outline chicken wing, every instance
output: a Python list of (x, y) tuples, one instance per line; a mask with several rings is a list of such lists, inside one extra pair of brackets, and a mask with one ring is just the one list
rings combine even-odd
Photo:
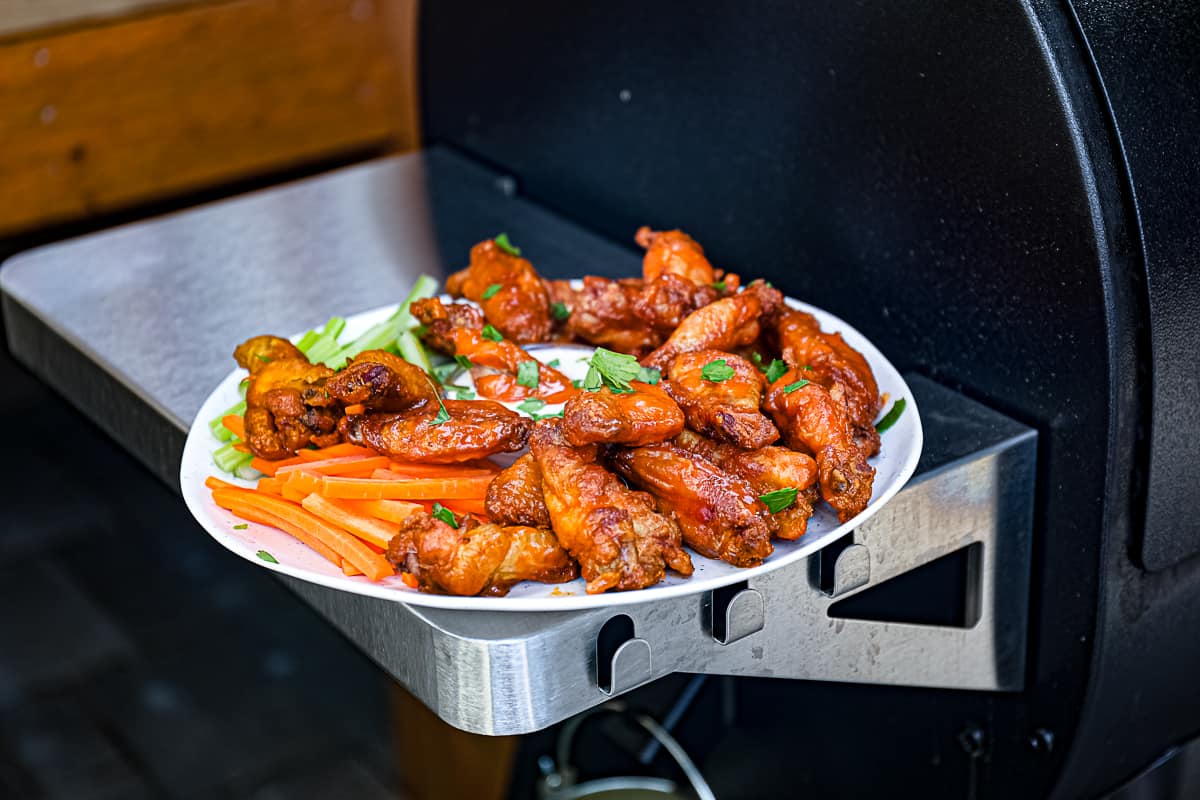
[(808, 371), (792, 369), (772, 384), (768, 391), (765, 407), (772, 415), (789, 447), (813, 453), (817, 466), (822, 497), (836, 512), (840, 521), (844, 523), (866, 508), (870, 501), (875, 471), (867, 462), (867, 457), (856, 443), (844, 403), (835, 400), (823, 386), (807, 379)]
[(636, 232), (635, 241), (647, 251), (643, 260), (643, 277), (648, 283), (663, 274), (675, 274), (697, 284), (709, 285), (715, 281), (714, 269), (704, 254), (703, 248), (693, 238), (679, 230), (655, 231), (644, 225)]
[[(482, 328), (471, 325), (479, 318), (455, 308), (463, 304), (444, 305), (438, 298), (430, 298), (413, 304), (411, 308), (414, 317), (426, 327), (423, 339), (432, 347), (448, 355), (465, 357), (472, 363), (471, 373), (478, 393), (483, 397), (495, 400), (517, 401), (536, 396), (549, 402), (562, 402), (574, 392), (571, 381), (558, 370), (541, 363), (518, 345), (507, 339), (496, 341), (484, 335)], [(536, 379), (535, 385), (529, 386), (529, 375), (523, 378), (521, 370), (524, 364), (537, 365), (532, 377)]]
[[(323, 446), (335, 444), (340, 438), (337, 428), (341, 410), (325, 388), (325, 382), (335, 373), (325, 366), (312, 364), (304, 357), (286, 357), (264, 362), (250, 354), (249, 362), (258, 362), (248, 381), (244, 419), (247, 444), (253, 453), (261, 458), (276, 460), (294, 456), (298, 450), (312, 444)], [(257, 354), (265, 351), (255, 345), (239, 352)], [(278, 354), (286, 349), (275, 349)]]
[(470, 517), (464, 518), (456, 529), (427, 513), (409, 515), (401, 523), (399, 532), (389, 543), (387, 558), (393, 565), (413, 574), (422, 590), (464, 596), (486, 595), (501, 596), (507, 593), (512, 585), (523, 580), (557, 583), (573, 580), (578, 574), (577, 566), (560, 544), (552, 531), (542, 528), (481, 523)]
[(748, 482), (739, 476), (726, 473), (707, 460), (668, 441), (636, 448), (622, 448), (611, 455), (611, 463), (622, 476), (653, 494), (661, 510), (673, 516), (682, 529), (684, 542), (702, 555), (724, 560), (739, 567), (756, 566), (774, 550), (770, 540), (778, 525)]
[(484, 240), (471, 249), (469, 266), (449, 277), (446, 282), (446, 291), (453, 296), (461, 296), (480, 304), (488, 321), (506, 337), (520, 343), (548, 341), (551, 330), (550, 300), (542, 280), (529, 261), (505, 251), (493, 240)]
[(361, 353), (343, 370), (326, 381), (326, 389), (332, 397), (345, 404), (361, 404), (372, 410), (397, 412), (420, 408), (436, 404), (438, 395), (430, 379), (422, 369), (386, 351), (373, 350)]
[(574, 448), (563, 439), (561, 419), (549, 419), (538, 422), (530, 437), (530, 449), (542, 474), (544, 498), (554, 528), (563, 546), (579, 563), (589, 593), (643, 588), (659, 583), (668, 567), (683, 575), (690, 575), (693, 570), (690, 558), (682, 546), (679, 526), (672, 520), (656, 512), (653, 499), (646, 493), (629, 490), (621, 480), (598, 463), (596, 445)]
[(824, 333), (815, 317), (805, 312), (786, 308), (776, 318), (773, 328), (774, 336), (783, 359), (789, 366), (811, 372), (807, 377), (827, 388), (834, 397), (843, 401), (857, 440), (869, 457), (879, 451), (879, 438), (873, 423), (882, 406), (878, 388), (872, 370), (863, 355), (846, 343), (840, 333)]
[(760, 281), (755, 281), (739, 294), (719, 300), (694, 312), (684, 319), (663, 345), (644, 358), (642, 364), (665, 371), (679, 354), (705, 349), (731, 351), (755, 341), (760, 335), (760, 318), (773, 312), (782, 302), (782, 294)]
[(544, 499), (541, 473), (531, 453), (526, 453), (509, 467), (498, 474), (488, 486), (485, 502), (486, 511), (491, 521), (505, 525), (523, 525), (544, 528), (551, 528), (551, 520)]
[(773, 515), (778, 525), (777, 537), (786, 540), (797, 539), (805, 533), (813, 511), (813, 505), (819, 498), (819, 489), (816, 483), (817, 467), (811, 456), (783, 447), (765, 447), (755, 450), (747, 450), (708, 439), (690, 430), (686, 430), (674, 440), (678, 445), (745, 479), (759, 496), (780, 490), (797, 489), (798, 493), (792, 505)]
[(269, 335), (260, 335), (252, 338), (244, 342), (235, 349), (234, 357), (239, 366), (249, 371), (252, 376), (266, 364), (276, 361), (288, 359), (306, 359), (303, 353), (287, 339)]
[[(665, 382), (666, 389), (682, 408), (689, 427), (707, 436), (748, 449), (762, 448), (778, 440), (779, 433), (775, 425), (759, 411), (765, 382), (762, 374), (747, 360), (738, 356), (715, 350), (701, 350), (677, 356), (669, 368), (669, 380)], [(722, 367), (732, 370), (732, 376), (725, 378), (723, 369), (714, 379), (706, 378), (704, 372), (710, 364), (709, 374)]]
[(579, 391), (564, 405), (563, 434), (568, 443), (575, 447), (594, 443), (638, 445), (664, 441), (673, 438), (683, 429), (685, 422), (684, 415), (678, 404), (659, 386), (631, 381), (632, 392), (613, 393), (606, 385), (595, 391)]
[(518, 451), (526, 445), (531, 420), (494, 402), (445, 400), (443, 404), (449, 415), (449, 420), (436, 422), (437, 406), (400, 413), (381, 413), (373, 412), (346, 418), (346, 437), (350, 442), (369, 447), (399, 461), (437, 463), (453, 463), (473, 460), (497, 453)]

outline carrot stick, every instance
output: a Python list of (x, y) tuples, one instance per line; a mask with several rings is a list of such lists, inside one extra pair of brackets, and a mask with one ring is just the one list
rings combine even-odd
[(358, 568), (373, 582), (395, 573), (390, 564), (355, 537), (341, 528), (330, 524), (300, 507), (281, 498), (251, 490), (235, 489), (213, 489), (213, 499), (219, 505), (228, 508), (230, 504), (236, 503), (255, 508), (276, 516), (282, 521), (303, 531), (321, 542)]
[(280, 489), (280, 494), (284, 499), (297, 504), (301, 504), (304, 498), (308, 496), (311, 492), (304, 491), (300, 489), (294, 484), (284, 480)]
[(403, 583), (410, 588), (414, 589), (418, 588), (418, 582), (415, 576), (412, 573), (404, 572), (400, 574), (400, 578)]
[(302, 501), (303, 508), (328, 522), (343, 528), (358, 537), (379, 547), (386, 548), (391, 540), (398, 532), (399, 526), (361, 514), (344, 506), (338, 501), (328, 499), (312, 493)]
[(228, 489), (241, 488), (213, 476), (208, 476), (205, 481), (205, 486), (211, 490), (222, 489)]
[(305, 459), (298, 457), (274, 461), (255, 457), (250, 463), (251, 467), (269, 476), (274, 476), (279, 468), (295, 464), (305, 463)]
[(319, 449), (300, 450), (297, 457), (305, 461), (317, 461), (340, 457), (357, 455), (368, 456), (378, 455), (375, 451), (368, 448), (348, 443), (342, 443)]
[(367, 471), (386, 466), (389, 462), (386, 456), (354, 456), (339, 457), (284, 466), (277, 469), (276, 475), (282, 477), (288, 473), (300, 470), (324, 474), (340, 475), (349, 472)]
[(386, 468), (397, 477), (402, 476), (425, 478), (444, 477), (466, 477), (484, 475), (495, 475), (500, 471), (499, 467), (492, 469), (477, 466), (461, 465), (426, 464), (392, 462)]
[(343, 573), (347, 576), (358, 576), (364, 574), (355, 567), (349, 561), (343, 560), (341, 565)]
[(266, 477), (258, 479), (257, 488), (258, 491), (277, 495), (281, 494), (283, 482), (279, 479), (271, 477)]
[(344, 412), (347, 416), (364, 414), (366, 410), (366, 405), (360, 404), (345, 405)]
[(422, 505), (399, 500), (340, 500), (339, 502), (347, 507), (360, 513), (390, 522), (399, 523), (408, 516), (422, 509)]
[(222, 425), (236, 437), (241, 440), (246, 440), (243, 417), (240, 415), (232, 415), (227, 415), (222, 418)]
[(281, 519), (260, 509), (237, 502), (231, 501), (228, 506), (229, 510), (237, 516), (250, 521), (280, 529), (305, 544), (336, 565), (340, 563), (341, 559), (339, 555), (320, 541), (313, 537), (304, 530), (296, 527)]
[(238, 452), (245, 453), (250, 453), (251, 451), (249, 446), (243, 442), (241, 442), (232, 444), (232, 449)]
[(405, 478), (394, 480), (378, 480), (371, 478), (350, 478), (338, 476), (321, 476), (301, 471), (291, 475), (307, 475), (316, 480), (316, 492), (327, 498), (370, 500), (397, 499), (429, 499), (450, 498), (479, 500), (484, 497), (492, 476), (460, 478), (435, 478), (431, 479)]

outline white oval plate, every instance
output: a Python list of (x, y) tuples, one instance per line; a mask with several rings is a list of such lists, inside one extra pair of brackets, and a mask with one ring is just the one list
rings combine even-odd
[[(803, 559), (864, 523), (898, 492), (914, 472), (922, 449), (923, 433), (917, 406), (910, 390), (896, 369), (864, 336), (832, 314), (788, 298), (789, 305), (815, 314), (824, 330), (840, 332), (848, 343), (866, 357), (889, 404), (904, 397), (908, 406), (895, 425), (883, 433), (881, 453), (869, 461), (876, 469), (873, 497), (866, 510), (842, 525), (823, 502), (810, 520), (807, 534), (797, 541), (776, 541), (774, 553), (759, 567), (743, 569), (691, 553), (696, 572), (689, 579), (671, 573), (657, 585), (642, 590), (586, 595), (582, 579), (557, 585), (524, 582), (514, 586), (506, 597), (462, 597), (423, 593), (405, 586), (397, 575), (374, 584), (363, 577), (349, 577), (312, 550), (280, 530), (244, 521), (214, 504), (204, 481), (211, 474), (233, 483), (252, 486), (216, 469), (210, 454), (220, 446), (208, 429), (208, 421), (239, 401), (238, 386), (244, 375), (240, 369), (230, 373), (207, 398), (192, 424), (184, 448), (179, 482), (188, 508), (205, 530), (224, 547), (261, 567), (338, 590), (422, 606), (464, 610), (533, 612), (574, 610), (641, 603), (704, 592), (764, 574)], [(393, 313), (395, 305), (348, 317), (342, 340), (347, 341)], [(561, 369), (573, 378), (583, 377), (578, 366), (553, 347), (532, 351), (543, 362), (562, 357)], [(256, 554), (261, 550), (270, 553), (279, 564), (262, 561)]]

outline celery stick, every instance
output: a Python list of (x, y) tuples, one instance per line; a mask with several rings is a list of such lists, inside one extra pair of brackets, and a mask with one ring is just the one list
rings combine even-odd
[(416, 336), (409, 331), (405, 330), (400, 333), (396, 341), (401, 357), (407, 361), (422, 368), (427, 373), (432, 374), (433, 369), (424, 348)]
[(213, 461), (218, 468), (232, 474), (238, 467), (249, 464), (253, 457), (251, 453), (244, 453), (234, 449), (235, 443), (234, 441), (219, 448), (213, 452)]
[(245, 463), (238, 466), (233, 470), (233, 474), (242, 479), (250, 481), (255, 481), (264, 476), (262, 473), (250, 466), (249, 459)]
[(320, 337), (319, 331), (314, 330), (308, 330), (301, 338), (296, 345), (301, 352), (305, 353), (317, 342)]
[(408, 295), (389, 319), (392, 322), (397, 322), (402, 330), (407, 330), (415, 326), (417, 322), (409, 310), (411, 303), (417, 300), (432, 297), (436, 292), (439, 286), (439, 282), (430, 276), (422, 274), (417, 278), (412, 289)]
[(222, 421), (225, 416), (232, 415), (242, 416), (246, 409), (246, 404), (244, 400), (227, 409), (209, 422), (209, 427), (212, 435), (220, 441), (227, 442), (234, 436), (224, 425)]

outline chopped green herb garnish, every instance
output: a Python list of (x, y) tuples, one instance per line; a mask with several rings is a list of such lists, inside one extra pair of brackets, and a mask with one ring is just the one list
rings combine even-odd
[(445, 388), (455, 393), (455, 399), (460, 400), (470, 400), (475, 399), (475, 393), (470, 387), (453, 385), (446, 385)]
[(602, 348), (597, 348), (589, 361), (589, 371), (585, 379), (585, 388), (589, 391), (598, 391), (601, 382), (611, 390), (618, 393), (632, 391), (629, 382), (638, 378), (641, 368), (635, 356), (618, 353)]
[(718, 282), (712, 282), (711, 287), (720, 292), (726, 291), (727, 285), (725, 280), (722, 280)]
[(458, 529), (460, 525), (452, 512), (436, 501), (432, 508), (431, 516), (443, 522), (453, 528)]
[(482, 299), (486, 300), (490, 299), (498, 293), (502, 289), (502, 285), (498, 283), (494, 283), (487, 287), (482, 294)]
[(763, 358), (761, 354), (757, 352), (753, 352), (750, 356), (750, 359), (759, 370), (765, 371), (763, 365)]
[(571, 311), (563, 302), (553, 302), (551, 305), (551, 313), (555, 320), (559, 321), (563, 321), (570, 317)]
[(517, 258), (521, 255), (521, 249), (511, 244), (506, 233), (501, 233), (494, 238), (495, 244), (506, 253)]
[(702, 377), (706, 380), (713, 382), (720, 382), (732, 378), (735, 374), (735, 370), (728, 366), (726, 359), (715, 359), (704, 366), (701, 371)]
[(560, 359), (556, 358), (547, 363), (547, 366), (551, 368), (558, 368), (561, 364)]
[(791, 393), (809, 384), (810, 381), (801, 379), (783, 388), (785, 393)]
[(584, 389), (584, 380), (576, 379), (571, 382), (575, 389)]
[(438, 400), (439, 412), (428, 424), (431, 425), (439, 425), (449, 421), (451, 418), (442, 400), (439, 395)]
[(539, 398), (528, 398), (522, 402), (517, 406), (517, 410), (531, 414), (540, 410), (545, 407), (546, 403), (545, 401)]
[(467, 356), (459, 354), (454, 357), (457, 364), (461, 367), (465, 369), (470, 369), (473, 365), (469, 358)]
[(438, 382), (444, 384), (452, 375), (460, 370), (460, 365), (454, 362), (444, 364), (433, 367), (433, 373)]
[(517, 384), (531, 388), (536, 388), (539, 381), (539, 362), (535, 360), (521, 362), (518, 366), (517, 379)]
[(491, 324), (486, 324), (482, 330), (482, 335), (486, 338), (493, 341), (498, 342), (503, 339), (503, 335)]
[(544, 419), (559, 418), (564, 417), (564, 411), (565, 410), (561, 409), (554, 413), (539, 415), (532, 415), (535, 421), (539, 421)]
[(266, 363), (270, 363), (271, 359), (268, 357), (260, 354), (256, 354), (256, 358), (260, 361)]
[(896, 401), (888, 412), (875, 426), (876, 431), (881, 433), (892, 427), (902, 414), (906, 407), (906, 399), (902, 397)]
[(812, 367), (808, 365), (804, 365), (802, 368), (808, 371), (812, 371), (813, 368)]
[(263, 550), (256, 551), (256, 556), (260, 559), (266, 562), (271, 563), (277, 564), (279, 563), (275, 557), (267, 551)]
[(248, 528), (248, 523), (242, 523), (232, 526), (234, 530), (244, 530)]
[(661, 371), (655, 368), (641, 367), (636, 380), (652, 385), (656, 385), (661, 379)]
[(783, 376), (788, 370), (786, 363), (779, 359), (773, 359), (766, 370), (766, 378), (769, 383), (773, 383)]
[(794, 488), (787, 488), (776, 490), (759, 496), (759, 498), (767, 507), (770, 513), (774, 514), (782, 511), (792, 506), (797, 498), (798, 493), (798, 489)]

